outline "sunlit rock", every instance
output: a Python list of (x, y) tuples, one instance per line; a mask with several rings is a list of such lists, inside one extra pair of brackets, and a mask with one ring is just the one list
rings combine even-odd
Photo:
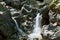
[(2, 4), (5, 8), (6, 3), (4, 2), (0, 2), (0, 4)]
[(2, 14), (4, 13), (0, 11), (0, 14)]

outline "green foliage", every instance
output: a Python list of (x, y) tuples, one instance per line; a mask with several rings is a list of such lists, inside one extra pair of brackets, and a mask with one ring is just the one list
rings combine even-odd
[(55, 12), (60, 13), (60, 4), (59, 0), (52, 0), (49, 6), (51, 10)]
[(2, 12), (7, 11), (8, 11), (8, 9), (2, 5), (0, 3), (0, 11), (4, 11)]
[(7, 8), (0, 4), (0, 11), (1, 11), (9, 15), (10, 17), (11, 15), (11, 14), (9, 10)]

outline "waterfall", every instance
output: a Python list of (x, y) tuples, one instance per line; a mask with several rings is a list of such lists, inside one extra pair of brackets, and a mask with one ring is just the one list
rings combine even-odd
[(17, 17), (12, 17), (12, 18), (14, 21), (16, 25), (16, 27), (19, 32), (22, 36), (25, 36), (25, 33), (21, 30), (23, 29), (20, 29), (16, 20), (14, 19)]
[(28, 35), (29, 38), (27, 39), (32, 40), (36, 38), (39, 40), (43, 39), (42, 38), (41, 33), (41, 24), (42, 14), (41, 16), (39, 12), (36, 17), (36, 20), (33, 31), (32, 33)]

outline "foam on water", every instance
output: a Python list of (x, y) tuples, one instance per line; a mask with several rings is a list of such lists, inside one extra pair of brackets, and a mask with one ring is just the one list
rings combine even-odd
[(41, 16), (39, 12), (36, 17), (36, 21), (34, 26), (33, 33), (29, 34), (28, 36), (29, 38), (27, 39), (33, 40), (34, 38), (38, 38), (40, 40), (42, 39), (41, 32), (41, 24), (42, 14)]

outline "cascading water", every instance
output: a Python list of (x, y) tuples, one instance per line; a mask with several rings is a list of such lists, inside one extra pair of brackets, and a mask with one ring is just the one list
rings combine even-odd
[(27, 39), (32, 40), (35, 38), (38, 38), (36, 39), (41, 40), (42, 39), (41, 32), (41, 24), (42, 14), (41, 16), (39, 12), (36, 17), (36, 22), (34, 26), (33, 33), (32, 33), (28, 35), (29, 38)]
[(16, 27), (19, 32), (22, 36), (25, 36), (25, 33), (20, 29), (16, 20), (14, 19), (17, 17), (12, 17), (12, 18), (14, 21), (16, 25)]

